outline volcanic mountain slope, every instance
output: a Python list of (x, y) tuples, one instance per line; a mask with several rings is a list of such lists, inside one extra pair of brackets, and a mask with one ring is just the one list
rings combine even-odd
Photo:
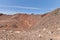
[(55, 10), (46, 14), (45, 15), (42, 19), (41, 17), (41, 19), (38, 23), (38, 24), (34, 26), (39, 27), (41, 26), (42, 27), (53, 27), (53, 29), (55, 25), (57, 27), (60, 23), (59, 19), (60, 21), (60, 8), (59, 8)]
[(40, 15), (36, 15), (32, 14), (34, 15), (26, 14), (22, 14), (8, 15), (0, 14), (0, 36), (1, 34), (0, 39), (5, 40), (60, 40), (60, 8), (59, 8), (55, 10), (54, 10), (51, 12), (45, 13), (47, 14)]
[[(40, 15), (15, 14), (15, 15), (11, 15), (11, 16), (10, 15), (2, 15), (0, 16), (0, 28), (1, 26), (4, 26), (4, 27), (2, 27), (2, 29), (14, 29), (15, 30), (16, 29), (16, 30), (20, 30), (20, 29), (26, 29), (26, 28), (29, 28), (32, 27), (33, 25), (36, 24), (38, 21), (40, 21), (41, 16)], [(16, 25), (16, 28), (15, 28)], [(4, 25), (6, 25), (4, 26)], [(5, 27), (5, 26), (7, 26)]]

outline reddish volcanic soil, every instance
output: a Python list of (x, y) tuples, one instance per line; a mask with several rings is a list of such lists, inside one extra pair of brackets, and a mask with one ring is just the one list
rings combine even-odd
[(0, 14), (0, 40), (60, 40), (60, 8), (59, 8), (55, 10), (54, 10), (51, 12), (50, 12), (43, 14), (36, 14), (38, 15), (30, 14), (16, 14), (12, 15)]

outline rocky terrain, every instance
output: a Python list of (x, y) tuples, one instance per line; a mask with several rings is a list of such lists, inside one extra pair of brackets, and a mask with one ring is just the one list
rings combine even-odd
[(40, 15), (36, 14), (38, 15), (30, 14), (32, 15), (28, 14), (16, 14), (12, 15), (0, 14), (0, 40), (60, 40), (60, 8), (57, 9), (52, 11), (44, 14), (38, 14)]

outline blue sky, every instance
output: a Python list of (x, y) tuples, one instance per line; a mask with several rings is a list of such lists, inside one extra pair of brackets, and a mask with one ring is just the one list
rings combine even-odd
[(60, 7), (60, 0), (0, 0), (0, 13), (11, 14), (18, 13), (22, 12), (20, 13), (27, 13), (32, 14), (30, 13), (40, 14), (48, 12), (55, 9)]

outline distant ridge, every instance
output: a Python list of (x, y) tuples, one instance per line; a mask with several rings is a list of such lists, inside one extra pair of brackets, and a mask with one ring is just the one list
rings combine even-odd
[[(3, 26), (6, 25), (8, 26), (2, 28), (3, 29), (9, 29), (20, 30), (24, 29), (23, 30), (29, 29), (33, 27), (35, 24), (37, 27), (40, 26), (38, 27), (42, 26), (40, 27), (44, 26), (47, 27), (45, 26), (50, 26), (45, 24), (50, 24), (52, 26), (51, 22), (52, 23), (53, 21), (53, 24), (58, 20), (60, 20), (59, 18), (60, 16), (59, 17), (60, 13), (60, 8), (59, 8), (55, 10), (54, 10), (51, 12), (41, 15), (42, 14), (37, 15), (31, 14), (21, 14), (17, 13), (19, 14), (10, 15), (6, 15), (1, 13), (0, 16), (0, 25), (4, 24), (3, 25)], [(15, 26), (17, 26), (17, 28), (12, 28)], [(3, 15), (3, 16), (2, 17), (2, 15)], [(59, 16), (56, 16), (57, 15)], [(57, 17), (58, 17), (58, 18), (57, 19)], [(58, 21), (58, 22), (59, 22), (60, 21)], [(42, 25), (43, 24), (45, 25)], [(13, 25), (14, 25), (14, 26), (13, 27)], [(7, 28), (7, 27), (8, 27), (9, 28)], [(0, 29), (1, 29), (1, 28), (0, 28)]]

